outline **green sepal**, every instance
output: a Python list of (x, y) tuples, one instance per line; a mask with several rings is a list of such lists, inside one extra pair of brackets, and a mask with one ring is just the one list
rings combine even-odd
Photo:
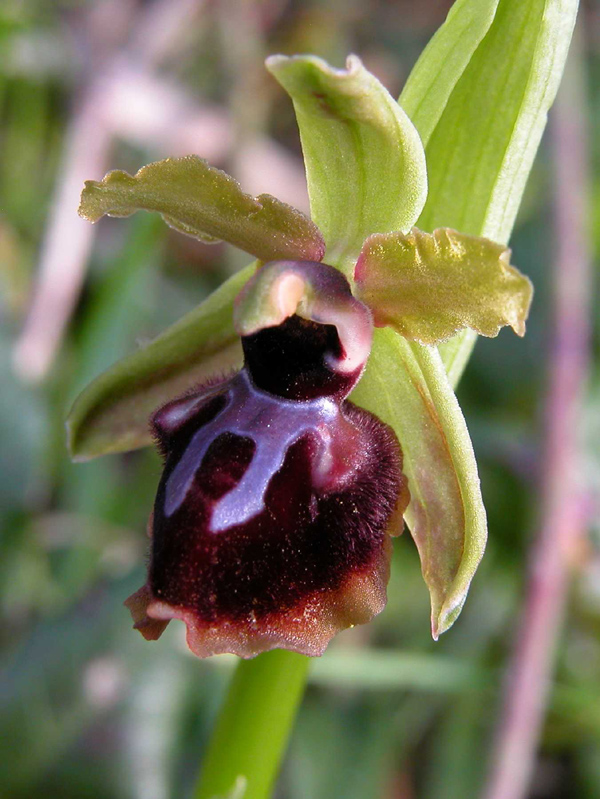
[(94, 223), (104, 215), (126, 217), (139, 210), (159, 212), (167, 223), (176, 230), (209, 243), (226, 241), (263, 261), (291, 258), (321, 261), (324, 251), (324, 243), (320, 232), (314, 223), (299, 211), (269, 195), (261, 195), (256, 198), (244, 193), (237, 182), (224, 172), (208, 165), (202, 158), (192, 155), (181, 158), (168, 159), (145, 166), (133, 176), (118, 170), (110, 172), (99, 182), (86, 180), (79, 211), (81, 216)]
[(427, 177), (424, 152), (418, 133), (404, 112), (378, 80), (364, 68), (359, 58), (350, 55), (344, 69), (335, 69), (319, 58), (311, 56), (288, 57), (277, 55), (267, 59), (266, 66), (292, 97), (299, 127), (307, 175), (312, 217), (324, 235), (327, 246), (325, 261), (343, 270), (351, 279), (354, 264), (366, 237), (374, 232), (408, 231), (415, 223), (423, 207), (427, 193)]
[(149, 445), (152, 441), (148, 420), (151, 414), (161, 405), (199, 384), (228, 374), (242, 367), (243, 357), (239, 337), (233, 326), (233, 301), (257, 267), (253, 263), (229, 279), (204, 302), (143, 348), (119, 361), (88, 385), (76, 400), (67, 420), (68, 446), (73, 460), (82, 461), (105, 454), (126, 451)]
[(451, 626), (460, 613), (471, 581), (484, 551), (487, 534), (486, 520), (474, 453), (464, 419), (437, 349), (408, 341), (391, 329), (379, 329), (375, 331), (372, 350), (365, 373), (350, 399), (375, 414), (394, 429), (403, 449), (403, 470), (407, 477), (411, 499), (405, 517), (419, 552), (423, 575), (431, 596), (431, 629), (435, 639)]
[(355, 274), (358, 296), (371, 307), (376, 326), (391, 326), (404, 337), (426, 344), (436, 344), (449, 338), (461, 329), (470, 328), (483, 335), (492, 337), (497, 335), (501, 327), (509, 324), (519, 336), (523, 336), (533, 292), (531, 282), (510, 264), (510, 250), (487, 239), (471, 236), (447, 229), (437, 229), (431, 235), (414, 228), (410, 233), (376, 234), (367, 239), (357, 263)]

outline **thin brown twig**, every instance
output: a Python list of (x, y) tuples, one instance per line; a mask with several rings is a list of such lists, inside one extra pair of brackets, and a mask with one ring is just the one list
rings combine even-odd
[(577, 539), (585, 530), (580, 506), (582, 495), (579, 423), (589, 361), (589, 306), (592, 279), (587, 228), (587, 146), (585, 124), (586, 116), (581, 43), (576, 35), (553, 116), (551, 129), (555, 164), (555, 193), (554, 326), (549, 357), (549, 384), (546, 408), (540, 528), (532, 547), (525, 603), (520, 631), (508, 677), (489, 779), (483, 795), (487, 799), (523, 799), (527, 794), (531, 780), (553, 674), (557, 645), (562, 627), (570, 579), (570, 564)]
[(39, 270), (27, 319), (14, 351), (14, 362), (17, 373), (26, 380), (36, 382), (46, 375), (80, 291), (93, 238), (90, 226), (77, 216), (78, 200), (84, 178), (104, 172), (113, 134), (102, 121), (101, 88), (96, 84), (84, 97), (80, 107), (73, 115), (65, 139), (63, 159), (59, 172), (61, 176), (57, 185), (41, 247)]

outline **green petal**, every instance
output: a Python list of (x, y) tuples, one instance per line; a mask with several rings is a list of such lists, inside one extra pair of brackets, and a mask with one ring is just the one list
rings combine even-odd
[(310, 56), (273, 56), (267, 59), (267, 67), (292, 97), (299, 126), (306, 167), (312, 217), (324, 234), (327, 246), (326, 261), (344, 270), (349, 278), (365, 238), (374, 232), (408, 231), (414, 224), (422, 209), (427, 194), (427, 176), (423, 148), (416, 130), (406, 115), (377, 79), (365, 69), (357, 56), (349, 56), (345, 69), (334, 69), (321, 59)]
[[(428, 200), (417, 225), (425, 230), (448, 227), (501, 242), (508, 241), (529, 172), (562, 74), (578, 6), (576, 0), (480, 0), (459, 0), (416, 64), (401, 95), (400, 101), (425, 141), (429, 180)], [(477, 337), (469, 330), (441, 345), (440, 350), (453, 384), (457, 383)]]
[(376, 330), (371, 354), (364, 377), (351, 396), (352, 401), (367, 409), (392, 426), (402, 445), (404, 460), (403, 470), (408, 478), (411, 501), (405, 516), (419, 551), (424, 579), (430, 591), (432, 608), (432, 634), (435, 639), (450, 627), (460, 613), (472, 578), (484, 551), (486, 539), (486, 516), (481, 496), (476, 462), (466, 425), (437, 350), (407, 341), (391, 329)]
[(502, 326), (510, 325), (518, 335), (523, 336), (533, 290), (530, 281), (509, 263), (510, 250), (487, 239), (470, 236), (446, 229), (439, 229), (428, 235), (414, 227), (410, 234), (377, 234), (366, 240), (357, 265), (355, 275), (359, 297), (372, 308), (376, 326), (390, 326), (403, 336), (427, 344), (435, 344), (449, 338), (460, 329), (470, 328), (485, 336), (496, 336)]
[(104, 215), (126, 217), (138, 210), (157, 211), (171, 227), (208, 243), (224, 240), (264, 261), (288, 258), (321, 261), (324, 251), (324, 243), (318, 228), (302, 213), (269, 195), (261, 195), (256, 198), (242, 192), (238, 183), (226, 173), (210, 166), (196, 155), (153, 163), (140, 169), (134, 177), (123, 171), (110, 171), (101, 182), (86, 181), (81, 200), (80, 215), (94, 223)]
[(104, 454), (125, 451), (152, 444), (148, 421), (151, 413), (164, 403), (200, 383), (228, 373), (241, 367), (243, 358), (239, 338), (233, 327), (233, 301), (243, 286), (254, 273), (257, 265), (251, 264), (227, 281), (203, 303), (142, 349), (122, 359), (92, 382), (76, 399), (67, 421), (68, 443), (71, 456), (79, 462)]

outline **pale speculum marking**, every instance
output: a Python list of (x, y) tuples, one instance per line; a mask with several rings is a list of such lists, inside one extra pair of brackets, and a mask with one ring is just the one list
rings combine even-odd
[(225, 494), (214, 506), (209, 527), (211, 532), (216, 533), (246, 522), (264, 510), (265, 494), (271, 479), (282, 466), (289, 447), (307, 433), (313, 433), (318, 446), (315, 463), (324, 465), (330, 462), (331, 437), (328, 428), (340, 413), (337, 404), (329, 398), (319, 398), (307, 401), (286, 400), (263, 391), (254, 386), (246, 370), (242, 370), (231, 382), (225, 395), (227, 404), (211, 421), (196, 431), (166, 482), (165, 492), (164, 515), (169, 518), (182, 506), (211, 443), (221, 434), (228, 433), (252, 440), (255, 444), (255, 450), (249, 466), (237, 485)]

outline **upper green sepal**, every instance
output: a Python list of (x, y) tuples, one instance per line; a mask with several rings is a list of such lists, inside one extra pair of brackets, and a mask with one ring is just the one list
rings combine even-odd
[(354, 264), (366, 237), (375, 232), (408, 231), (415, 223), (424, 205), (427, 194), (427, 175), (424, 150), (417, 131), (403, 110), (377, 79), (366, 69), (358, 57), (349, 56), (345, 69), (336, 69), (314, 56), (276, 56), (267, 59), (266, 66), (292, 98), (300, 131), (308, 182), (312, 218), (323, 232), (327, 246), (326, 261), (344, 271), (351, 278)]
[(157, 211), (172, 228), (209, 243), (227, 241), (263, 261), (290, 258), (320, 261), (324, 253), (324, 243), (321, 233), (314, 223), (299, 211), (269, 195), (264, 194), (255, 198), (243, 192), (237, 182), (224, 172), (211, 166), (195, 155), (152, 163), (142, 168), (133, 176), (119, 170), (109, 172), (101, 182), (86, 181), (79, 210), (81, 216), (94, 223), (104, 215), (126, 217), (138, 210)]
[(395, 233), (385, 235), (377, 234), (367, 238), (356, 267), (355, 276), (358, 294), (372, 309), (376, 326), (390, 326), (403, 336), (427, 344), (436, 344), (449, 338), (462, 329), (469, 328), (485, 336), (495, 337), (502, 326), (510, 325), (518, 335), (523, 336), (533, 292), (531, 281), (510, 264), (510, 250), (487, 239), (471, 236), (443, 228), (428, 234), (414, 228), (409, 234)]

